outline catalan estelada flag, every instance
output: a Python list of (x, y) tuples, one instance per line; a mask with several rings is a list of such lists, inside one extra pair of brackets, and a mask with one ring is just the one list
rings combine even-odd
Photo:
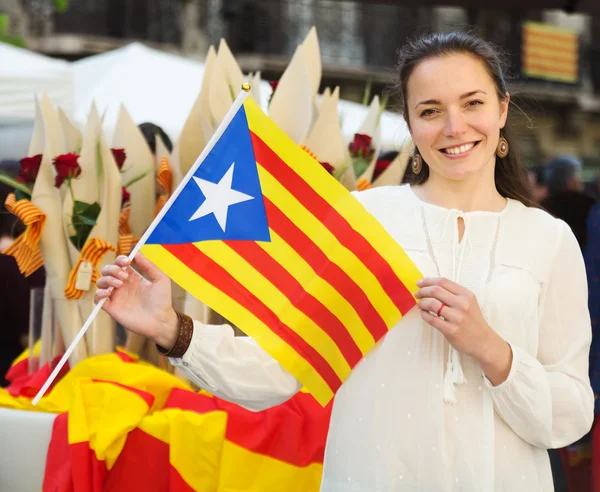
[(240, 96), (216, 136), (214, 145), (205, 150), (151, 227), (140, 251), (177, 283), (248, 334), (289, 371), (324, 405), (330, 400), (357, 363), (415, 303), (416, 281), (422, 276), (402, 249), (355, 197), (324, 170), (320, 164), (288, 138), (261, 110), (253, 101)]

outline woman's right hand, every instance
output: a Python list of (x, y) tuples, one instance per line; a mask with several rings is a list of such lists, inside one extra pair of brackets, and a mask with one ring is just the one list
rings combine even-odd
[(97, 282), (98, 289), (95, 294), (94, 302), (98, 304), (102, 299), (106, 299), (102, 308), (114, 319), (128, 330), (134, 333), (148, 337), (156, 343), (168, 350), (174, 345), (177, 335), (178, 320), (171, 301), (171, 279), (139, 252), (134, 259), (137, 266), (145, 277), (133, 269), (125, 256), (118, 256), (113, 264), (104, 266), (101, 271), (102, 276)]

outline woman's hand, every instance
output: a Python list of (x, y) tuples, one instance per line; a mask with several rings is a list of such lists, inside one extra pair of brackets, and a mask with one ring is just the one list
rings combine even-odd
[(475, 295), (467, 289), (445, 278), (424, 278), (416, 284), (421, 288), (415, 295), (419, 300), (418, 305), (422, 318), (429, 324), (440, 332), (456, 350), (472, 357), (480, 363), (484, 372), (493, 385), (497, 385), (505, 381), (508, 376), (512, 362), (512, 351), (509, 344), (502, 339), (486, 322)]
[(106, 298), (103, 309), (118, 322), (130, 331), (147, 337), (166, 349), (170, 349), (176, 341), (178, 323), (177, 316), (172, 308), (171, 293), (171, 280), (151, 262), (139, 253), (135, 258), (136, 265), (146, 278), (132, 268), (125, 256), (118, 256), (114, 263), (103, 267), (101, 272), (102, 276), (97, 282), (98, 289), (95, 294), (94, 302), (97, 303)]

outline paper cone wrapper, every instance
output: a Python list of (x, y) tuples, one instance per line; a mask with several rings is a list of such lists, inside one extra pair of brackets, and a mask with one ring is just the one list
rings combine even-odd
[(129, 187), (131, 212), (130, 217), (130, 224), (134, 238), (140, 238), (153, 220), (156, 200), (155, 191), (155, 170), (154, 157), (143, 135), (122, 104), (115, 131), (113, 148), (124, 148), (127, 156), (121, 177), (122, 185), (126, 184), (132, 179), (146, 172), (146, 176)]
[(80, 132), (73, 124), (61, 108), (58, 109), (58, 114), (65, 142), (65, 151), (68, 153), (79, 153), (82, 146), (82, 136)]
[(259, 70), (258, 72), (249, 74), (248, 78), (248, 82), (251, 87), (250, 93), (250, 97), (256, 102), (259, 107), (261, 106), (261, 96), (260, 92), (261, 80), (261, 73)]
[(268, 112), (270, 118), (297, 144), (303, 143), (309, 133), (313, 118), (313, 97), (307, 64), (303, 48), (299, 46), (282, 76), (272, 97)]
[(379, 123), (380, 115), (381, 111), (379, 97), (376, 95), (373, 99), (370, 105), (364, 120), (360, 127), (355, 133), (364, 134), (368, 135), (372, 137), (372, 146), (374, 147), (375, 151), (369, 165), (362, 175), (357, 178), (357, 182), (364, 179), (370, 182), (372, 178), (378, 156), (381, 150), (381, 131)]
[[(206, 57), (204, 74), (199, 94), (187, 118), (180, 135), (178, 142), (178, 173), (181, 177), (185, 176), (196, 160), (206, 145), (214, 130), (211, 117), (207, 119), (207, 115), (210, 115), (210, 82), (214, 73), (215, 68), (217, 61), (217, 54), (211, 45)], [(231, 106), (231, 101), (227, 103)]]
[(336, 169), (348, 168), (342, 176), (340, 180), (347, 189), (354, 190), (356, 186), (349, 152), (342, 132), (338, 110), (339, 96), (339, 89), (337, 86), (334, 92), (321, 101), (320, 109), (320, 113), (305, 143), (306, 147), (315, 154), (320, 162), (326, 162), (332, 165)]
[[(243, 73), (233, 55), (226, 42), (222, 39), (220, 43), (214, 66), (209, 81), (209, 106), (215, 128), (220, 124), (233, 102), (239, 92), (244, 81)], [(208, 77), (206, 71), (204, 77)]]
[(302, 44), (302, 48), (306, 62), (308, 71), (308, 76), (311, 92), (313, 99), (318, 93), (322, 76), (322, 63), (316, 27), (313, 26)]
[(401, 182), (408, 164), (410, 157), (412, 154), (412, 143), (406, 143), (400, 152), (384, 172), (382, 172), (372, 183), (373, 187), (397, 185), (401, 184)]
[[(61, 137), (56, 135), (56, 130), (59, 126), (58, 117), (51, 103), (47, 97), (43, 97), (40, 102), (36, 104), (36, 122), (34, 126), (34, 132), (30, 147), (30, 155), (42, 154), (42, 161), (32, 193), (32, 203), (46, 214), (46, 222), (40, 241), (40, 246), (46, 272), (46, 282), (49, 286), (55, 301), (55, 307), (63, 338), (68, 346), (83, 325), (77, 303), (64, 298), (64, 290), (68, 281), (71, 265), (62, 223), (62, 204), (58, 191), (54, 186), (54, 170), (52, 164), (52, 160), (59, 152)], [(69, 360), (71, 367), (87, 356), (87, 345), (83, 339), (74, 350)], [(44, 130), (56, 124), (54, 135)]]

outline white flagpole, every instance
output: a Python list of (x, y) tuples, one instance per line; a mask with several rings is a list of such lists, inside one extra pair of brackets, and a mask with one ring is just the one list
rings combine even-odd
[[(155, 218), (129, 255), (128, 260), (131, 262), (140, 250), (181, 192), (201, 164), (220, 138), (235, 116), (249, 94), (251, 89), (250, 84), (246, 83), (242, 85), (242, 89), (217, 129), (203, 150), (177, 188)], [(98, 303), (66, 351), (53, 371), (35, 397), (32, 402), (34, 407), (44, 395), (57, 376), (77, 345), (85, 334), (89, 327), (100, 311), (106, 300), (106, 297)]]

